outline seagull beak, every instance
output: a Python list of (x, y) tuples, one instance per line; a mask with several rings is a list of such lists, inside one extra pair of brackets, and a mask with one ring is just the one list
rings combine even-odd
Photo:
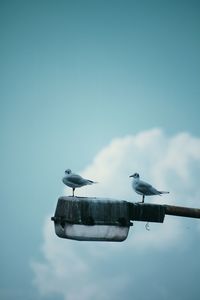
[(128, 176), (131, 177), (133, 177), (133, 175)]

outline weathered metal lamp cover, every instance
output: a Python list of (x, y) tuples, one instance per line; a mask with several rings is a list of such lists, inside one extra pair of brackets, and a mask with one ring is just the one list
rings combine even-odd
[(126, 239), (129, 231), (129, 228), (132, 224), (129, 217), (129, 210), (126, 201), (122, 201), (107, 199), (76, 197), (59, 197), (57, 205), (55, 215), (52, 219), (55, 225), (55, 232), (59, 237), (77, 240), (94, 241), (122, 241)]

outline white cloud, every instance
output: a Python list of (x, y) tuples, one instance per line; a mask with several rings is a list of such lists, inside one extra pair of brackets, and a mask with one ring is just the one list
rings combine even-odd
[[(164, 224), (150, 224), (150, 231), (146, 231), (143, 223), (135, 222), (134, 226), (130, 231), (127, 241), (120, 243), (103, 243), (77, 242), (59, 239), (54, 234), (52, 225), (48, 218), (45, 222), (42, 250), (44, 257), (43, 262), (32, 262), (35, 278), (34, 283), (43, 295), (58, 293), (62, 295), (65, 300), (120, 299), (120, 293), (124, 293), (130, 282), (131, 273), (131, 286), (137, 281), (137, 277), (132, 272), (132, 268), (127, 261), (131, 256), (133, 249), (136, 256), (144, 255), (142, 262), (146, 263), (146, 249), (154, 255), (172, 248), (183, 247), (189, 247), (184, 243), (188, 236), (188, 221), (184, 221), (182, 218), (166, 217)], [(129, 175), (135, 172), (139, 172), (143, 180), (150, 182), (159, 189), (169, 190), (171, 194), (158, 197), (146, 198), (146, 201), (184, 206), (198, 207), (200, 190), (199, 180), (200, 172), (200, 139), (194, 137), (187, 133), (181, 133), (172, 137), (168, 137), (159, 129), (154, 129), (131, 136), (114, 139), (110, 144), (97, 154), (91, 165), (81, 172), (81, 175), (100, 182), (96, 185), (90, 186), (75, 190), (77, 195), (107, 197), (137, 202), (141, 197), (133, 192)], [(198, 222), (190, 220), (191, 225), (199, 228)], [(66, 194), (72, 193), (69, 189), (65, 189)], [(136, 258), (135, 264), (139, 263)]]

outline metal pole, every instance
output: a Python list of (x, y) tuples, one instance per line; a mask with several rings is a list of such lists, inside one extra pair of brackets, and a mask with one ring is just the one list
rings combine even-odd
[(151, 204), (147, 203), (130, 203), (129, 201), (128, 205), (129, 209), (129, 214), (130, 220), (137, 221), (158, 222), (162, 223), (164, 220), (165, 215), (169, 215), (185, 217), (196, 218), (200, 218), (200, 209), (198, 208), (192, 208), (176, 206), (168, 205)]
[(200, 218), (200, 209), (196, 208), (181, 207), (177, 206), (165, 205), (163, 205), (165, 209), (165, 214), (167, 215), (171, 215), (185, 217), (196, 218)]

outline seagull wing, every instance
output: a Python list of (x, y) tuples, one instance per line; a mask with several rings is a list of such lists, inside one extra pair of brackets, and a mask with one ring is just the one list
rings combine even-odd
[(75, 184), (80, 185), (84, 185), (86, 184), (86, 180), (79, 175), (75, 174), (69, 174), (71, 175), (67, 177), (67, 180), (72, 183)]
[(144, 195), (152, 195), (156, 193), (153, 190), (155, 189), (152, 187), (153, 186), (145, 182), (141, 181), (139, 181), (137, 186), (136, 189), (138, 192)]

